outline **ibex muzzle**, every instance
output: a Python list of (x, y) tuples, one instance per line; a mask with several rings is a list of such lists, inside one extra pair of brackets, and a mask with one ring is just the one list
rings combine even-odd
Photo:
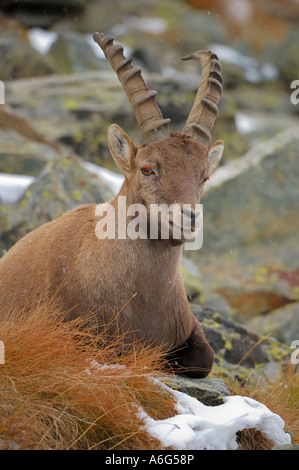
[[(167, 240), (161, 236), (162, 224), (157, 228), (158, 236), (132, 239), (128, 237), (120, 237), (101, 239), (96, 235), (96, 227), (102, 220), (96, 204), (89, 204), (76, 209), (26, 235), (0, 261), (0, 288), (1, 316), (9, 309), (20, 312), (27, 304), (55, 298), (66, 319), (95, 312), (98, 328), (113, 336), (126, 331), (121, 347), (130, 347), (131, 341), (140, 340), (149, 345), (159, 345), (170, 354), (169, 359), (177, 371), (196, 377), (204, 377), (211, 371), (215, 353), (205, 339), (201, 326), (191, 311), (186, 296), (180, 265), (183, 243), (187, 240), (183, 233), (177, 239), (173, 235), (177, 221), (176, 216), (170, 216), (168, 221), (169, 235)], [(149, 90), (142, 77), (140, 68), (131, 66), (132, 59), (124, 58), (122, 45), (114, 45), (112, 38), (96, 32), (93, 37), (103, 50), (116, 73), (130, 101), (143, 136), (143, 144), (138, 147), (130, 137), (116, 124), (111, 125), (108, 131), (108, 143), (112, 156), (124, 174), (125, 181), (118, 195), (109, 202), (112, 215), (106, 215), (108, 222), (118, 223), (132, 204), (138, 204), (146, 210), (146, 218), (150, 221), (150, 207), (177, 204), (183, 227), (190, 224), (191, 230), (196, 230), (196, 222), (200, 216), (198, 206), (205, 182), (218, 164), (223, 152), (223, 141), (218, 141), (210, 145), (211, 131), (218, 112), (218, 103), (222, 90), (221, 67), (217, 57), (209, 51), (197, 52), (187, 57), (199, 60), (202, 66), (202, 76), (194, 104), (182, 133), (171, 133), (169, 129), (170, 119), (164, 119), (156, 103), (156, 92)], [(118, 203), (124, 200), (126, 206), (120, 210)], [(130, 216), (125, 215), (125, 224), (130, 224)]]

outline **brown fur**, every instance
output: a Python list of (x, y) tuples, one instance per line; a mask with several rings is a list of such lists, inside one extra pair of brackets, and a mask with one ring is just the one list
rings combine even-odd
[[(200, 325), (190, 310), (186, 296), (180, 266), (183, 240), (143, 239), (98, 239), (95, 234), (95, 228), (99, 218), (95, 215), (96, 205), (90, 204), (79, 207), (63, 216), (32, 231), (11, 248), (0, 261), (0, 289), (1, 309), (22, 308), (29, 304), (55, 298), (69, 319), (95, 312), (95, 321), (111, 335), (127, 330), (131, 332), (127, 345), (134, 339), (142, 339), (146, 344), (161, 345), (168, 351), (179, 350), (169, 358), (181, 370), (191, 376), (204, 377), (210, 372), (215, 354), (205, 338)], [(211, 150), (181, 134), (175, 134), (148, 145), (137, 148), (134, 143), (118, 126), (112, 125), (108, 134), (108, 142), (113, 156), (125, 174), (125, 181), (118, 195), (109, 202), (114, 207), (117, 221), (117, 204), (119, 195), (127, 195), (127, 204), (140, 203), (148, 207), (150, 203), (162, 204), (183, 203), (198, 204), (203, 185), (202, 181), (209, 173), (209, 158)], [(143, 176), (139, 167), (149, 163), (157, 174), (153, 177)]]

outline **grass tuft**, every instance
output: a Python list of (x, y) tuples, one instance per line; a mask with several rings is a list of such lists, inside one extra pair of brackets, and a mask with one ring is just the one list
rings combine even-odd
[(99, 344), (103, 344), (103, 336), (96, 333), (93, 328), (87, 326), (86, 318), (63, 322), (59, 313), (54, 304), (42, 304), (26, 313), (8, 312), (0, 322), (0, 337), (5, 346), (5, 364), (1, 364), (0, 403), (0, 438), (3, 446), (12, 441), (21, 449), (159, 449), (160, 443), (148, 435), (142, 428), (142, 422), (137, 413), (140, 406), (151, 416), (169, 417), (175, 414), (173, 397), (150, 379), (163, 368), (163, 357), (158, 349), (147, 349), (140, 344), (132, 345), (131, 351), (117, 358), (115, 365), (115, 345), (113, 341), (106, 342), (104, 347), (99, 348)]

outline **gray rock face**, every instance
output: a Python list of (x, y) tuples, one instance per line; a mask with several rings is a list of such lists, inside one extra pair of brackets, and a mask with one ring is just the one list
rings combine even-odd
[(277, 309), (263, 316), (257, 316), (247, 321), (247, 327), (253, 331), (263, 335), (270, 334), (275, 337), (280, 341), (285, 343), (290, 346), (292, 342), (299, 339), (299, 302), (293, 302), (285, 306)]
[(274, 241), (278, 242), (288, 236), (295, 235), (299, 221), (299, 188), (297, 183), (299, 175), (299, 171), (297, 151), (299, 142), (298, 134), (292, 131), (283, 133), (264, 145), (256, 148), (240, 159), (219, 170), (211, 179), (211, 186), (207, 185), (207, 196), (203, 199), (204, 209), (204, 242), (203, 251), (217, 251), (244, 246), (249, 246), (261, 242)]
[(54, 69), (50, 61), (37, 51), (33, 49), (27, 41), (17, 35), (14, 35), (6, 31), (4, 35), (0, 33), (0, 59), (2, 64), (1, 71), (1, 80), (4, 81), (12, 80), (17, 78), (21, 78), (47, 75), (53, 73)]
[(187, 394), (196, 398), (201, 402), (207, 406), (217, 406), (223, 403), (223, 397), (230, 395), (230, 391), (225, 384), (222, 379), (213, 378), (211, 379), (192, 379), (181, 376), (169, 376), (165, 377), (160, 378), (165, 384), (171, 388)]
[(259, 379), (260, 383), (268, 381), (273, 382), (278, 378), (280, 372), (280, 368), (289, 364), (291, 351), (285, 344), (272, 337), (262, 337), (246, 328), (240, 324), (224, 317), (213, 309), (201, 306), (191, 305), (191, 309), (196, 317), (201, 323), (207, 340), (215, 352), (215, 361), (212, 374), (217, 377), (226, 377), (231, 379), (246, 380), (254, 382)]
[(106, 201), (112, 198), (113, 194), (109, 187), (98, 179), (97, 175), (92, 175), (82, 167), (79, 160), (74, 157), (61, 157), (56, 160), (49, 162), (34, 182), (29, 187), (19, 202), (17, 211), (11, 211), (9, 216), (10, 228), (2, 234), (2, 239), (9, 247), (27, 233), (41, 225), (57, 218), (65, 212), (70, 210), (81, 204), (90, 203), (98, 203)]
[(67, 74), (65, 73), (81, 72), (87, 70), (99, 70), (99, 62), (103, 62), (106, 65), (104, 61), (99, 61), (99, 60), (94, 53), (91, 47), (88, 43), (85, 35), (81, 35), (78, 33), (70, 32), (66, 31), (59, 34), (57, 40), (55, 41), (47, 55), (52, 61), (54, 65), (56, 73)]

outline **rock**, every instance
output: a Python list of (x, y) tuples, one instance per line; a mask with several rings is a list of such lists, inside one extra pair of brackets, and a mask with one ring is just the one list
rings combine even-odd
[(98, 203), (106, 201), (113, 197), (112, 191), (94, 175), (92, 175), (81, 166), (80, 160), (75, 157), (61, 157), (52, 162), (49, 162), (41, 173), (27, 190), (18, 205), (18, 209), (13, 215), (11, 219), (11, 229), (7, 232), (2, 233), (1, 239), (11, 246), (14, 243), (27, 233), (32, 230), (43, 224), (59, 217), (65, 212), (85, 203)]
[[(141, 143), (141, 134), (138, 128), (130, 103), (117, 78), (107, 61), (96, 58), (96, 66), (99, 72), (91, 71), (71, 74), (66, 76), (55, 75), (25, 80), (16, 80), (6, 85), (6, 100), (14, 109), (27, 118), (30, 123), (50, 140), (61, 142), (71, 147), (74, 152), (84, 158), (97, 164), (115, 168), (107, 143), (107, 129), (110, 123), (117, 122), (137, 143)], [(157, 101), (164, 115), (172, 119), (171, 128), (175, 131), (183, 128), (193, 103), (198, 85), (199, 79), (199, 67), (196, 75), (176, 74), (171, 77), (149, 73), (144, 74), (149, 87), (159, 92)], [(228, 135), (234, 132), (234, 137), (228, 145), (227, 155), (234, 159), (238, 153), (248, 148), (249, 142), (241, 136), (238, 137), (233, 116), (226, 118), (220, 116), (215, 127), (215, 138), (224, 138), (229, 141)], [(14, 147), (12, 139), (8, 139), (3, 136), (4, 141), (10, 141), (10, 147)], [(27, 145), (23, 147), (23, 153), (26, 153)], [(2, 138), (0, 134), (0, 143)]]
[(296, 233), (299, 220), (299, 197), (298, 184), (299, 168), (297, 164), (297, 150), (299, 138), (296, 132), (292, 130), (283, 133), (258, 148), (254, 148), (236, 162), (232, 162), (217, 170), (207, 185), (207, 197), (203, 197), (204, 213), (204, 244), (201, 251), (221, 251), (240, 246), (246, 246), (271, 239), (279, 242), (288, 236)]
[(14, 441), (4, 439), (0, 439), (0, 450), (19, 450), (19, 445)]
[[(267, 61), (271, 61), (275, 62), (279, 70), (280, 74), (280, 80), (282, 80), (289, 89), (292, 80), (298, 79), (299, 75), (298, 55), (299, 51), (298, 44), (299, 38), (298, 25), (293, 24), (285, 40), (279, 42), (279, 44), (275, 43), (268, 43), (264, 49), (262, 56), (263, 58), (267, 58)], [(279, 60), (276, 59), (279, 57)]]
[[(59, 31), (66, 28), (75, 31), (83, 33), (92, 33), (96, 31), (102, 31), (108, 33), (113, 26), (122, 25), (123, 19), (125, 13), (126, 2), (122, 0), (100, 0), (100, 4), (98, 0), (78, 0), (80, 10), (70, 15), (61, 15), (58, 21), (53, 25), (52, 29)], [(71, 0), (69, 2), (71, 5)]]
[(142, 69), (144, 71), (148, 71), (160, 74), (162, 73), (162, 69), (160, 61), (160, 58), (159, 58), (152, 54), (149, 50), (146, 50), (140, 46), (133, 50), (132, 57), (134, 57), (134, 65), (138, 66), (139, 65)]
[(290, 129), (279, 134), (274, 138), (255, 147), (243, 157), (234, 162), (229, 163), (215, 171), (206, 187), (206, 194), (202, 201), (203, 205), (203, 245), (200, 250), (185, 252), (185, 256), (191, 259), (200, 272), (201, 292), (194, 302), (199, 302), (201, 297), (207, 298), (218, 293), (224, 298), (231, 308), (231, 313), (238, 322), (248, 324), (247, 320), (266, 314), (262, 321), (275, 309), (283, 308), (292, 302), (299, 300), (298, 254), (299, 246), (297, 230), (298, 224), (299, 205), (297, 152), (298, 138), (296, 132)]
[(51, 149), (47, 149), (46, 146), (39, 144), (26, 141), (25, 137), (18, 136), (12, 131), (5, 131), (0, 128), (0, 140), (1, 144), (5, 143), (5, 146), (1, 146), (0, 153), (0, 173), (22, 175), (37, 176), (44, 167), (47, 161), (55, 156), (55, 152)]
[(3, 12), (8, 14), (13, 18), (14, 18), (27, 27), (33, 27), (40, 26), (38, 27), (48, 28), (65, 16), (69, 16), (73, 19), (76, 18), (79, 13), (83, 11), (86, 3), (84, 0), (51, 0), (51, 2), (36, 0), (23, 0), (21, 9), (18, 4), (12, 0), (6, 0), (1, 8)]
[(263, 287), (262, 286), (237, 284), (236, 286), (223, 286), (215, 291), (225, 298), (230, 306), (244, 318), (247, 319), (255, 315), (263, 315), (277, 308), (284, 306), (292, 301), (291, 297), (287, 296), (282, 292), (275, 290), (275, 286), (270, 285)]
[(290, 346), (293, 340), (299, 340), (299, 302), (293, 302), (265, 315), (252, 318), (246, 322), (246, 326), (252, 331), (262, 335), (270, 334), (280, 341), (285, 343)]
[(181, 268), (184, 281), (185, 288), (187, 297), (189, 301), (192, 301), (200, 295), (201, 291), (200, 274), (197, 268), (193, 262), (189, 259), (183, 256), (182, 259), (182, 263)]
[(0, 257), (6, 252), (9, 247), (9, 245), (3, 240), (2, 239), (2, 234), (7, 233), (11, 228), (10, 224), (9, 223), (9, 219), (8, 215), (9, 211), (8, 207), (5, 206), (0, 203)]
[(35, 129), (30, 122), (30, 121), (20, 114), (15, 112), (12, 107), (6, 104), (2, 104), (0, 107), (0, 127), (6, 131), (11, 130), (32, 141), (40, 143), (49, 146), (57, 152), (59, 151), (58, 147), (56, 143), (51, 141), (46, 137)]
[[(116, 168), (107, 146), (107, 130), (111, 122), (116, 122), (120, 125), (136, 139), (140, 139), (140, 133), (128, 99), (123, 90), (114, 72), (110, 70), (98, 72), (85, 72), (63, 76), (53, 75), (49, 77), (42, 77), (23, 80), (15, 80), (6, 86), (6, 101), (26, 117), (34, 127), (51, 140), (65, 144), (72, 148), (74, 153), (94, 163)], [(23, 153), (26, 153), (27, 142), (23, 147)], [(104, 61), (99, 60), (99, 68)]]
[[(78, 53), (77, 48), (74, 49), (76, 58), (70, 67), (85, 67), (83, 63), (86, 57), (92, 57), (92, 68), (97, 68), (98, 72), (90, 72), (74, 73), (64, 77), (55, 75), (27, 80), (16, 80), (6, 85), (6, 100), (15, 109), (26, 117), (37, 129), (51, 140), (59, 141), (72, 147), (75, 153), (95, 163), (115, 167), (108, 150), (106, 133), (110, 122), (118, 122), (139, 144), (141, 136), (129, 102), (108, 62), (95, 57), (84, 37), (75, 35), (81, 38), (79, 42), (88, 48), (89, 53)], [(164, 115), (172, 119), (171, 129), (182, 130), (193, 103), (200, 76), (200, 67), (196, 64), (195, 74), (179, 73), (168, 76), (146, 73), (145, 77), (150, 88), (158, 90), (157, 101)], [(229, 98), (230, 90), (220, 100), (220, 115), (216, 122), (213, 139), (224, 139), (226, 147), (223, 163), (227, 162), (248, 150), (252, 143), (246, 135), (240, 135), (236, 128), (234, 113), (239, 105), (239, 99)], [(72, 39), (71, 33), (64, 33), (61, 38), (62, 42), (66, 42), (71, 49), (77, 42)], [(26, 153), (26, 146), (22, 151)]]
[(109, 65), (105, 60), (100, 61), (93, 51), (90, 44), (87, 41), (86, 35), (83, 35), (69, 31), (63, 31), (58, 33), (58, 38), (51, 47), (47, 55), (52, 61), (56, 73), (64, 74), (78, 72), (82, 72), (88, 70), (98, 70), (100, 66), (105, 68), (105, 65)]
[(194, 302), (193, 299), (191, 299), (193, 303), (199, 303), (203, 306), (213, 309), (215, 312), (219, 313), (223, 317), (227, 319), (231, 319), (232, 313), (232, 309), (231, 307), (224, 297), (216, 293), (210, 294), (203, 294), (203, 292), (199, 299), (199, 302), (198, 302), (196, 298)]
[(48, 75), (54, 72), (51, 62), (45, 58), (42, 54), (32, 48), (30, 44), (25, 39), (14, 33), (6, 30), (4, 34), (0, 33), (0, 58), (2, 66), (1, 69), (1, 81), (7, 81), (19, 78)]
[[(259, 85), (254, 87), (251, 83), (247, 83), (243, 82), (231, 90), (225, 91), (223, 98), (224, 101), (233, 100), (237, 103), (237, 110), (241, 112), (256, 113), (264, 112), (265, 122), (259, 124), (265, 128), (272, 119), (276, 117), (278, 123), (281, 115), (293, 117), (294, 107), (290, 100), (290, 91), (281, 86), (279, 83), (259, 83)], [(280, 126), (284, 127), (285, 122), (280, 122)], [(269, 121), (266, 119), (268, 116)]]
[(216, 293), (224, 297), (231, 307), (233, 313), (240, 313), (248, 317), (254, 316), (259, 313), (265, 313), (298, 299), (296, 285), (289, 282), (298, 268), (297, 264), (299, 244), (297, 234), (299, 207), (297, 148), (299, 140), (297, 134), (292, 128), (269, 140), (252, 148), (246, 155), (217, 169), (207, 184), (204, 197), (201, 201), (203, 205), (203, 245), (200, 250), (188, 251), (184, 255), (191, 260), (201, 272), (201, 295), (207, 297)]
[(156, 58), (157, 63), (163, 67), (168, 67), (178, 70), (188, 70), (189, 73), (195, 73), (199, 74), (199, 67), (191, 61), (188, 65), (181, 63), (180, 58), (188, 53), (200, 49), (207, 49), (210, 43), (220, 43), (225, 40), (227, 36), (227, 32), (220, 20), (207, 14), (206, 12), (195, 11), (181, 2), (175, 2), (168, 0), (159, 5), (156, 10), (157, 14), (153, 16), (151, 8), (146, 18), (145, 5), (140, 2), (133, 13), (122, 18), (122, 23), (120, 27), (111, 28), (111, 34), (116, 35), (119, 42), (126, 44), (134, 50), (141, 49), (152, 56)]
[(248, 380), (253, 383), (262, 383), (275, 382), (279, 376), (280, 370), (283, 365), (289, 364), (291, 350), (286, 345), (271, 337), (264, 338), (252, 332), (248, 329), (234, 321), (225, 318), (213, 309), (202, 306), (191, 305), (191, 309), (195, 316), (201, 323), (207, 340), (215, 352), (215, 362), (213, 367), (211, 376), (222, 377), (230, 380), (237, 379), (241, 381)]
[(176, 376), (168, 375), (165, 377), (161, 377), (161, 381), (171, 388), (187, 394), (194, 397), (204, 404), (208, 406), (217, 406), (224, 403), (223, 397), (230, 395), (230, 391), (225, 384), (222, 379), (194, 379), (188, 378), (181, 376)]
[[(223, 156), (220, 162), (220, 166), (224, 165), (230, 161), (235, 159), (249, 151), (252, 145), (250, 138), (246, 135), (239, 132), (236, 125), (236, 111), (234, 112), (225, 109), (227, 103), (221, 103), (220, 106), (221, 111), (220, 118), (216, 120), (213, 130), (213, 141), (222, 140), (225, 144), (225, 151)], [(190, 102), (190, 106), (192, 105)]]

